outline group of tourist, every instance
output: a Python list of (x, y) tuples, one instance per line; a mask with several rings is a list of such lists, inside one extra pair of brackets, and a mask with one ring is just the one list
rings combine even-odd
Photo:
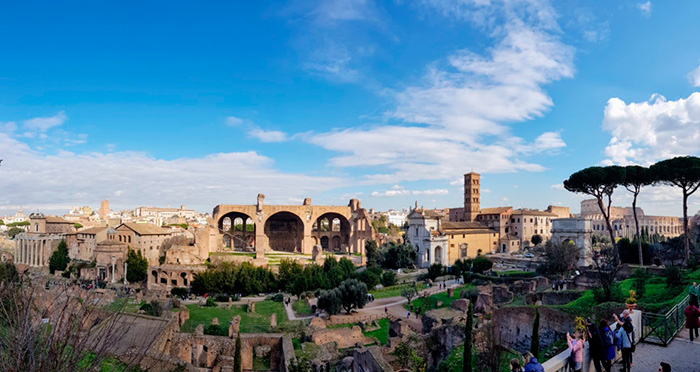
[[(605, 319), (601, 319), (597, 326), (588, 318), (585, 322), (585, 330), (576, 330), (572, 335), (566, 333), (568, 349), (570, 354), (567, 362), (571, 371), (582, 372), (583, 362), (583, 349), (587, 340), (591, 360), (596, 372), (611, 372), (617, 349), (622, 353), (622, 363), (621, 372), (630, 372), (633, 364), (633, 354), (635, 350), (635, 327), (630, 316), (629, 310), (624, 310), (620, 317), (614, 313), (612, 325)], [(510, 367), (511, 372), (544, 372), (544, 368), (531, 353), (525, 353), (522, 362), (516, 358), (511, 360)], [(659, 367), (659, 372), (670, 372), (671, 368), (668, 363), (662, 362)]]

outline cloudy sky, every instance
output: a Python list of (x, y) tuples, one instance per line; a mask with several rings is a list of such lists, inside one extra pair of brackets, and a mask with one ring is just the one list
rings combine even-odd
[[(382, 209), (409, 207), (415, 201), (427, 207), (456, 207), (462, 203), (462, 174), (473, 170), (482, 174), (482, 205), (544, 208), (550, 204), (570, 206), (577, 212), (581, 197), (564, 191), (560, 182), (581, 168), (601, 164), (647, 164), (676, 155), (700, 155), (700, 2), (695, 1), (483, 0), (318, 0), (283, 2), (171, 2), (90, 1), (31, 3), (6, 1), (0, 7), (0, 159), (0, 214), (11, 214), (21, 205), (28, 211), (65, 212), (73, 205), (99, 206), (99, 200), (109, 199), (114, 210), (144, 205), (184, 205), (208, 212), (218, 203), (253, 204), (258, 192), (266, 193), (268, 203), (295, 204), (310, 196), (315, 204), (346, 204), (351, 197), (361, 198), (364, 206)], [(641, 205), (647, 213), (680, 215), (680, 193), (670, 188), (644, 189)], [(625, 205), (630, 198), (621, 190), (616, 200)], [(696, 195), (690, 211), (700, 209), (700, 195)]]

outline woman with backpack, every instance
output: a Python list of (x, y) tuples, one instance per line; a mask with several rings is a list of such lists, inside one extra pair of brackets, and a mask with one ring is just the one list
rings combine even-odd
[(700, 310), (697, 306), (697, 300), (691, 299), (684, 310), (686, 318), (685, 326), (689, 331), (689, 337), (691, 342), (698, 337), (698, 330), (700, 326)]
[(582, 370), (583, 358), (583, 342), (580, 330), (575, 330), (573, 339), (567, 331), (567, 341), (569, 349), (571, 352), (570, 356), (571, 360), (571, 366), (574, 372), (579, 372)]
[(605, 372), (611, 372), (612, 366), (613, 361), (615, 357), (615, 339), (613, 331), (612, 331), (608, 322), (606, 319), (601, 319), (599, 323), (598, 332), (600, 336), (601, 342), (601, 363), (602, 367)]

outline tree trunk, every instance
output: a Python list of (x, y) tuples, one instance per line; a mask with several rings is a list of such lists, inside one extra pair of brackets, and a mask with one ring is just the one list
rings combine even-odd
[(685, 247), (684, 264), (688, 262), (689, 258), (689, 239), (688, 228), (687, 205), (687, 200), (688, 196), (687, 191), (683, 188), (683, 209), (684, 239)]
[(632, 206), (633, 206), (633, 212), (635, 223), (636, 234), (638, 246), (639, 263), (640, 265), (644, 265), (643, 258), (643, 252), (640, 232), (639, 227), (638, 218), (636, 210), (636, 204), (638, 193), (639, 192), (635, 192), (634, 195)]
[(619, 264), (619, 253), (615, 243), (615, 239), (612, 227), (610, 220), (609, 209), (606, 210), (601, 196), (597, 197), (599, 209), (600, 209), (606, 223), (607, 230), (608, 229), (615, 258), (615, 265)]

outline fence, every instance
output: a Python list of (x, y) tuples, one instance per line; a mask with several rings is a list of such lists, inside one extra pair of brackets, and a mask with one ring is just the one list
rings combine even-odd
[(642, 340), (646, 342), (666, 346), (668, 345), (685, 324), (684, 310), (687, 305), (689, 300), (689, 296), (687, 296), (678, 303), (670, 310), (664, 314), (643, 313), (642, 322)]

